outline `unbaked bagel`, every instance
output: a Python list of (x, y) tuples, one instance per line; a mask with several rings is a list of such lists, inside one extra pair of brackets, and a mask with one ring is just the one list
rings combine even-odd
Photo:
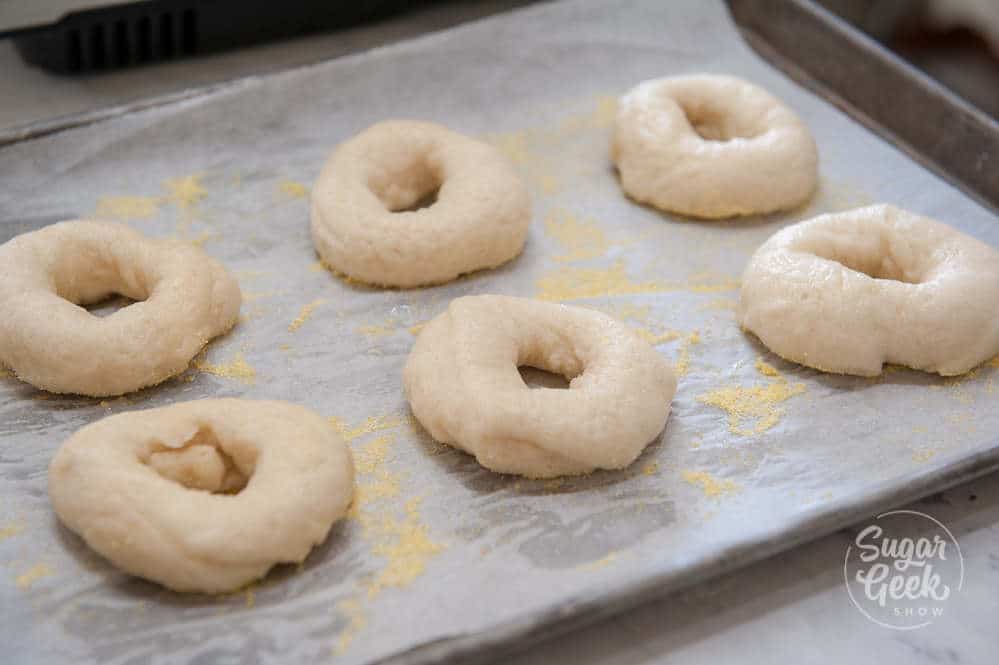
[(213, 593), (233, 590), (266, 574), (278, 562), (302, 562), (312, 547), (325, 539), (333, 523), (345, 514), (353, 494), (353, 467), (348, 447), (323, 418), (308, 409), (283, 402), (223, 399), (195, 401), (110, 416), (78, 430), (62, 445), (49, 467), (49, 492), (55, 510), (63, 524), (81, 536), (87, 544), (124, 571), (159, 583), (173, 590)]
[(782, 229), (761, 246), (751, 258), (743, 278), (738, 316), (742, 327), (754, 333), (770, 349), (783, 358), (828, 372), (872, 376), (880, 373), (885, 362), (946, 375), (958, 375), (999, 354), (999, 251), (946, 225), (888, 205), (877, 205), (844, 212), (823, 215)]
[(766, 213), (793, 207), (809, 199), (817, 183), (817, 150), (811, 134), (795, 113), (765, 90), (736, 77), (716, 75), (692, 75), (644, 81), (621, 99), (616, 121), (612, 152), (623, 190), (636, 201), (691, 217), (719, 218)]
[[(629, 465), (664, 428), (677, 382), (668, 361), (622, 324), (604, 314), (586, 309), (506, 296), (482, 295), (458, 298), (422, 329), (404, 369), (404, 387), (414, 415), (435, 439), (471, 453), (486, 469), (537, 478), (587, 473), (595, 469), (619, 469)], [(517, 369), (528, 365), (570, 378), (569, 389), (527, 387)]]
[[(210, 339), (227, 331), (236, 321), (241, 300), (238, 284), (222, 265), (189, 243), (149, 239), (122, 224), (79, 220), (59, 223), (16, 237), (0, 247), (0, 364), (10, 367), (20, 379), (49, 392), (102, 396), (118, 395), (159, 383), (185, 370), (190, 360)], [(101, 301), (115, 292), (137, 301), (105, 318), (94, 316), (81, 306)]]
[[(499, 266), (521, 253), (529, 224), (531, 209), (526, 187), (496, 148), (428, 122), (388, 121), (374, 125), (339, 146), (327, 162), (312, 190), (311, 229), (316, 250), (327, 266), (356, 280), (380, 286), (413, 287), (447, 282), (464, 273)], [(436, 200), (425, 208), (411, 209), (436, 194)]]

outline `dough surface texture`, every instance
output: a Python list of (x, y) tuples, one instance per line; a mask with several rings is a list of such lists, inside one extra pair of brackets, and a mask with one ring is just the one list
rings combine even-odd
[(215, 593), (233, 590), (265, 575), (274, 564), (302, 562), (313, 546), (325, 540), (332, 524), (345, 514), (353, 495), (353, 466), (347, 445), (322, 417), (305, 408), (284, 402), (219, 399), (183, 402), (171, 406), (110, 416), (78, 430), (60, 447), (49, 468), (49, 495), (60, 520), (118, 568), (177, 591)]
[[(497, 472), (544, 478), (587, 473), (595, 469), (622, 469), (630, 464), (665, 427), (677, 381), (668, 362), (624, 325), (597, 311), (493, 294), (457, 298), (422, 330), (404, 368), (404, 387), (414, 415), (435, 439), (473, 454), (483, 466)], [(517, 368), (522, 366), (534, 367), (570, 378), (569, 388), (527, 388)]]
[(795, 207), (808, 199), (816, 188), (818, 156), (814, 138), (798, 116), (770, 93), (742, 79), (719, 75), (690, 75), (644, 81), (620, 100), (611, 152), (625, 193), (634, 200), (667, 211), (698, 218), (720, 218), (767, 213)]
[[(498, 266), (516, 257), (523, 248), (531, 216), (531, 204), (525, 185), (501, 153), (492, 146), (431, 123), (411, 121), (387, 121), (376, 124), (340, 145), (328, 160), (313, 188), (311, 208), (311, 232), (318, 255), (329, 267), (351, 278), (374, 285), (407, 288), (448, 282), (465, 273)], [(437, 199), (424, 208), (412, 209), (434, 195)]]
[(999, 353), (999, 251), (947, 225), (889, 205), (876, 205), (838, 213), (822, 215), (779, 230), (754, 253), (743, 276), (738, 321), (780, 357), (828, 372), (868, 376), (879, 375), (885, 362), (949, 376), (964, 373)]
[[(229, 330), (236, 322), (241, 302), (240, 286), (221, 264), (190, 243), (150, 239), (122, 224), (77, 220), (59, 223), (15, 237), (0, 247), (0, 363), (11, 368), (20, 379), (49, 392), (101, 396), (119, 395), (157, 384), (184, 371), (193, 357), (213, 338)], [(103, 318), (89, 313), (82, 305), (97, 303), (116, 293), (138, 301)]]

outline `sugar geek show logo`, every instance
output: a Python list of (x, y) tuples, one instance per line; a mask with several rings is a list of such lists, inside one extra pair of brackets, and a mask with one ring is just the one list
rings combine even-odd
[(844, 576), (849, 597), (858, 610), (870, 620), (884, 627), (899, 630), (912, 630), (927, 626), (944, 614), (947, 603), (962, 589), (964, 566), (959, 544), (949, 530), (935, 518), (921, 512), (909, 510), (894, 510), (877, 515), (872, 523), (861, 529), (847, 550), (844, 565)]

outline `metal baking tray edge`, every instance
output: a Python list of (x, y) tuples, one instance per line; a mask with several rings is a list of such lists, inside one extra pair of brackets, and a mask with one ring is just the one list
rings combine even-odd
[(999, 122), (885, 48), (875, 40), (811, 0), (726, 0), (729, 10), (746, 42), (761, 56), (797, 82), (819, 95), (991, 210), (999, 212)]

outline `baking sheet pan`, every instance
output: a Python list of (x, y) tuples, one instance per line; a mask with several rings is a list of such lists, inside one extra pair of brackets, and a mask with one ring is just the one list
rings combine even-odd
[[(47, 395), (8, 376), (0, 379), (0, 633), (5, 661), (39, 663), (284, 662), (311, 661), (420, 663), (467, 655), (491, 655), (816, 537), (862, 516), (999, 466), (999, 413), (992, 407), (997, 367), (989, 363), (966, 377), (943, 379), (892, 367), (878, 380), (825, 375), (781, 361), (737, 328), (733, 315), (740, 273), (752, 250), (779, 227), (816, 214), (884, 200), (935, 217), (999, 246), (994, 215), (759, 59), (745, 46), (721, 2), (679, 2), (564, 2), (538, 6), (431, 36), (288, 73), (243, 82), (93, 124), (6, 146), (0, 150), (0, 226), (6, 233), (85, 214), (121, 219), (150, 235), (187, 238), (224, 262), (240, 279), (244, 292), (243, 320), (231, 334), (213, 343), (180, 379), (112, 401)], [(353, 446), (359, 472), (358, 506), (302, 566), (282, 566), (260, 583), (225, 597), (181, 596), (118, 573), (57, 524), (46, 496), (46, 467), (57, 446), (76, 429), (108, 414), (199, 397), (287, 398), (330, 417)], [(629, 470), (538, 482), (491, 474), (461, 453), (434, 444), (407, 413), (399, 373), (419, 327), (458, 295), (496, 293), (543, 298), (603, 309), (628, 322), (676, 364), (681, 382), (668, 428)], [(427, 118), (491, 141), (508, 154), (532, 189), (535, 219), (524, 254), (509, 265), (430, 290), (388, 291), (347, 284), (319, 267), (309, 239), (307, 189), (332, 146), (373, 122), (390, 117)], [(727, 72), (754, 80), (788, 102), (814, 131), (821, 155), (821, 186), (813, 202), (791, 213), (731, 222), (694, 222), (635, 205), (622, 197), (607, 158), (614, 99), (643, 78), (696, 71)]]

